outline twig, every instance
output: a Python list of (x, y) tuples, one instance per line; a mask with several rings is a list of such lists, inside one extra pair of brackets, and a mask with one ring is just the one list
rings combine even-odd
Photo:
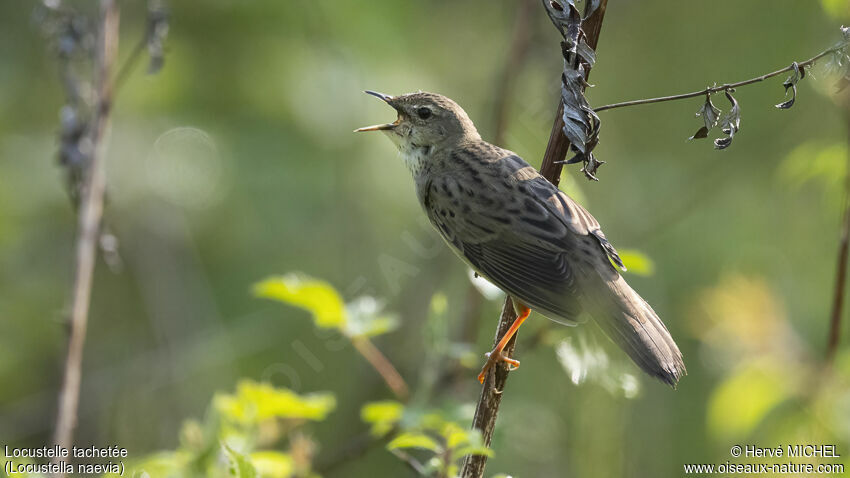
[(405, 381), (397, 370), (385, 355), (365, 336), (350, 337), (352, 344), (358, 351), (373, 367), (379, 374), (396, 396), (398, 398), (403, 401), (407, 400), (409, 396), (409, 390)]
[(406, 464), (416, 473), (421, 476), (428, 476), (428, 472), (424, 465), (412, 456), (398, 449), (394, 449), (389, 451), (392, 453)]
[[(508, 376), (508, 369), (501, 363), (495, 366), (495, 373), (487, 374), (475, 412), (472, 427), (481, 431), (486, 446), (490, 445), (502, 397), (503, 390)], [(487, 459), (486, 455), (469, 455), (465, 457), (460, 477), (466, 478), (482, 478)], [(505, 301), (495, 336), (494, 346), (507, 331), (516, 318), (516, 315), (510, 295)], [(516, 334), (504, 349), (505, 356), (512, 357), (515, 348)]]
[(765, 80), (795, 70), (795, 65), (801, 69), (811, 66), (823, 57), (845, 48), (848, 45), (839, 44), (822, 52), (815, 56), (803, 62), (793, 63), (787, 67), (750, 79), (734, 83), (729, 83), (718, 86), (711, 87), (701, 90), (683, 94), (652, 98), (635, 100), (605, 105), (593, 109), (597, 113), (603, 111), (617, 108), (663, 102), (700, 97), (760, 82)]
[(119, 91), (126, 81), (135, 66), (145, 50), (148, 42), (147, 35), (144, 35), (136, 44), (127, 58), (118, 69), (114, 82), (114, 91)]
[(101, 22), (94, 76), (96, 84), (97, 98), (93, 120), (89, 134), (92, 151), (78, 216), (78, 226), (76, 244), (76, 266), (72, 294), (69, 345), (60, 397), (55, 436), (55, 444), (67, 448), (72, 444), (79, 398), (82, 358), (83, 354), (100, 225), (103, 209), (105, 182), (104, 162), (112, 96), (111, 71), (118, 48), (119, 9), (115, 0), (101, 0)]
[[(503, 362), (495, 366), (495, 373), (488, 375), (484, 383), (473, 420), (473, 428), (481, 430), (485, 445), (490, 446), (508, 372)], [(559, 182), (562, 165), (570, 146), (569, 142), (563, 132), (563, 103), (559, 103), (558, 108), (540, 170), (541, 174), (556, 186)], [(589, 46), (595, 51), (607, 5), (607, 0), (602, 0), (595, 12), (587, 18), (583, 25)], [(465, 478), (481, 478), (488, 458), (483, 455), (468, 455), (464, 460), (461, 476)], [(494, 344), (501, 338), (516, 318), (511, 297), (506, 297), (496, 334)], [(505, 347), (505, 356), (512, 356), (515, 348), (516, 334)], [(586, 7), (590, 7), (593, 2), (587, 2)]]
[[(850, 151), (848, 153), (845, 176), (845, 194), (843, 206), (842, 220), (836, 269), (837, 268), (829, 333), (826, 351), (826, 362), (832, 364), (839, 342), (846, 284), (848, 253), (850, 246)], [(847, 117), (848, 130), (850, 134), (850, 112)]]

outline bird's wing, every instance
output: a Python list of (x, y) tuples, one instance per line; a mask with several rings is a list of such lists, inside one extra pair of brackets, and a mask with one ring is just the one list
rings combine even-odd
[[(576, 322), (581, 309), (578, 297), (581, 293), (576, 274), (597, 269), (602, 259), (615, 275), (616, 273), (607, 261), (606, 253), (618, 258), (591, 215), (539, 174), (519, 157), (510, 153), (501, 157), (493, 155), (504, 149), (491, 152), (457, 152), (456, 161), (460, 168), (445, 174), (434, 175), (423, 187), (421, 199), (430, 220), (456, 252), (480, 274), (530, 307), (559, 322), (570, 324)], [(471, 163), (475, 159), (464, 154), (494, 158), (485, 164)]]

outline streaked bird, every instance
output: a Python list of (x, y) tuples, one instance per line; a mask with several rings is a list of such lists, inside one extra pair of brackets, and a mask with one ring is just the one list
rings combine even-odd
[(606, 334), (646, 373), (674, 386), (686, 372), (681, 353), (664, 324), (646, 301), (629, 286), (611, 262), (624, 269), (621, 259), (591, 214), (546, 179), (516, 154), (484, 141), (463, 109), (451, 99), (434, 93), (420, 92), (396, 96), (367, 91), (394, 108), (399, 113), (395, 122), (362, 128), (354, 131), (383, 131), (395, 145), (414, 179), (417, 196), (430, 221), (451, 249), (473, 269), (512, 297), (518, 317), (488, 357), (478, 378), (482, 383), (493, 364), (503, 360), (516, 368), (520, 363), (504, 355), (503, 349), (532, 310), (562, 324), (575, 325), (582, 310), (591, 316)]

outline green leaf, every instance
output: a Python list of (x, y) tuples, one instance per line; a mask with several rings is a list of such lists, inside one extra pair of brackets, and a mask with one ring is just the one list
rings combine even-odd
[(470, 443), (470, 434), (473, 430), (466, 429), (455, 423), (450, 422), (445, 425), (441, 431), (441, 434), (445, 440), (448, 448), (455, 448), (460, 445)]
[(717, 387), (709, 398), (708, 409), (708, 428), (718, 438), (730, 440), (743, 439), (779, 404), (790, 396), (786, 377), (781, 370), (769, 365), (750, 364), (740, 368)]
[(255, 468), (249, 459), (244, 455), (236, 451), (227, 445), (223, 444), (227, 456), (230, 462), (230, 475), (239, 478), (255, 478), (257, 475)]
[(250, 459), (260, 478), (290, 478), (295, 471), (295, 466), (294, 461), (291, 455), (285, 453), (274, 451), (262, 451), (251, 453)]
[(823, 144), (816, 141), (809, 141), (793, 149), (781, 163), (778, 169), (778, 178), (791, 187), (798, 188), (809, 182), (813, 182), (822, 188), (837, 205), (843, 196), (843, 180), (846, 170), (847, 146), (843, 143)]
[(453, 459), (459, 459), (468, 455), (481, 455), (491, 457), (494, 455), (493, 451), (487, 447), (483, 445), (479, 445), (477, 446), (469, 446), (460, 448), (453, 453)]
[(441, 433), (444, 428), (447, 424), (448, 420), (444, 418), (439, 412), (432, 412), (424, 414), (419, 421), (422, 427), (426, 429)]
[(330, 285), (323, 281), (293, 274), (283, 276), (271, 277), (255, 284), (252, 290), (256, 296), (279, 301), (309, 311), (313, 316), (314, 321), (317, 327), (342, 329), (346, 325), (345, 304), (337, 291)]
[(442, 293), (436, 293), (431, 297), (430, 308), (430, 313), (436, 315), (443, 315), (447, 311), (448, 307), (448, 301), (446, 296)]
[(453, 449), (452, 456), (452, 460), (458, 460), (467, 455), (484, 455), (488, 457), (493, 456), (493, 451), (484, 445), (483, 438), (480, 431), (475, 429), (463, 429), (458, 425), (452, 422), (451, 427), (447, 427), (446, 434), (451, 435), (448, 440), (449, 448)]
[(653, 261), (648, 256), (641, 252), (636, 250), (624, 249), (626, 250), (619, 251), (619, 255), (628, 272), (642, 276), (649, 276), (653, 275), (655, 267)]
[(239, 383), (236, 395), (219, 394), (213, 399), (214, 406), (221, 415), (235, 422), (247, 425), (254, 424), (272, 418), (291, 418), (321, 421), (335, 408), (336, 403), (334, 395), (330, 393), (318, 393), (303, 395), (299, 395), (286, 388), (276, 388), (268, 384), (260, 383), (249, 380), (244, 380)]
[(442, 453), (442, 447), (432, 438), (424, 433), (410, 432), (406, 432), (398, 435), (386, 446), (390, 450), (405, 448), (417, 448), (426, 449), (436, 453)]
[(821, 0), (821, 4), (824, 10), (831, 16), (836, 19), (846, 18), (850, 17), (850, 4), (845, 0)]
[(361, 420), (372, 425), (370, 432), (376, 436), (385, 436), (401, 419), (404, 411), (404, 407), (400, 402), (394, 401), (382, 401), (378, 402), (373, 402), (365, 404), (361, 409)]

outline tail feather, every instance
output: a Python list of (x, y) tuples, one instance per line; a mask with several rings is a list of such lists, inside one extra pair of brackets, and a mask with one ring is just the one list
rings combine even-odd
[(642, 370), (674, 387), (682, 376), (687, 374), (681, 353), (665, 325), (646, 301), (639, 296), (625, 281), (620, 275), (613, 280), (606, 281), (586, 292), (585, 296), (588, 300), (587, 308), (596, 322), (609, 338), (619, 345)]

